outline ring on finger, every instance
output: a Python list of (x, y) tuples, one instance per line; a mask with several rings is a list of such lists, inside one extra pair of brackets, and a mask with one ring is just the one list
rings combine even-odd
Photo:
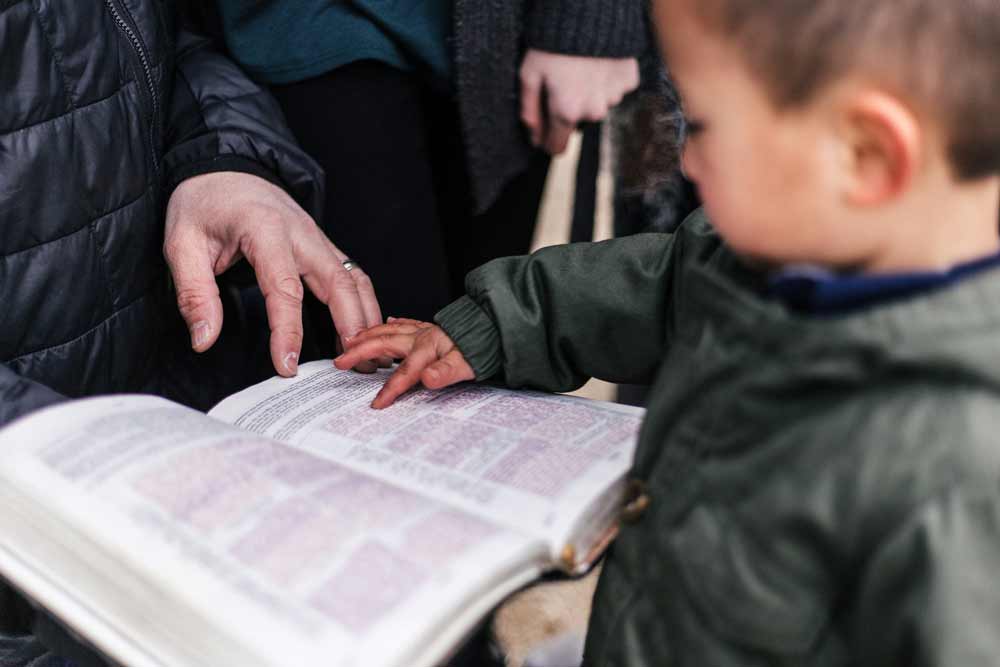
[(349, 272), (356, 268), (360, 268), (360, 264), (356, 261), (349, 258), (345, 258), (342, 262), (343, 267)]

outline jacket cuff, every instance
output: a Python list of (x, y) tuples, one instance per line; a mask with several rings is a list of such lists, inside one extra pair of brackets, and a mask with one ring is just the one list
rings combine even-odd
[(191, 163), (177, 168), (169, 175), (165, 190), (167, 200), (181, 182), (194, 177), (210, 173), (225, 172), (237, 172), (250, 174), (264, 179), (288, 192), (289, 188), (276, 174), (259, 163), (251, 159), (237, 155), (225, 155)]
[(529, 16), (526, 38), (528, 47), (545, 51), (570, 55), (611, 58), (625, 58), (638, 56), (645, 51), (648, 43), (645, 3), (639, 0), (536, 0)]
[(468, 296), (463, 296), (437, 313), (433, 319), (442, 328), (457, 346), (475, 373), (476, 381), (482, 381), (497, 375), (502, 367), (502, 358), (499, 331), (490, 316)]

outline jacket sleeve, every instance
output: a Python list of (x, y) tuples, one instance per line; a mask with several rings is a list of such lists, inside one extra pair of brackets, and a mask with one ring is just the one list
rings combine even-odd
[(1000, 511), (1000, 491), (994, 483), (987, 488), (955, 490), (922, 507), (884, 543), (868, 565), (860, 582), (861, 590), (853, 634), (858, 665), (943, 667), (957, 665), (971, 667), (995, 665), (1000, 652)]
[(645, 52), (649, 44), (646, 4), (646, 0), (534, 0), (528, 12), (526, 31), (526, 42), (528, 47), (561, 54), (614, 58), (636, 57)]
[(582, 385), (590, 376), (617, 382), (641, 382), (649, 380), (659, 365), (670, 327), (668, 303), (681, 244), (674, 235), (648, 234), (595, 244), (587, 243), (551, 247), (529, 256), (498, 259), (469, 274), (466, 281), (467, 295), (439, 312), (435, 319), (459, 347), (480, 380), (499, 375), (511, 387), (530, 386), (552, 391), (569, 391)]
[(181, 28), (177, 36), (173, 87), (166, 114), (164, 163), (167, 192), (171, 192), (182, 180), (201, 174), (222, 171), (241, 171), (261, 176), (284, 188), (316, 219), (321, 219), (323, 196), (323, 171), (297, 144), (285, 124), (282, 112), (268, 92), (253, 82), (231, 61), (216, 50), (211, 40)]
[[(21, 376), (4, 366), (0, 364), (0, 427), (21, 416), (38, 409), (63, 401), (67, 399), (46, 386), (39, 384)], [(2, 597), (2, 590), (0, 590), (0, 597)]]

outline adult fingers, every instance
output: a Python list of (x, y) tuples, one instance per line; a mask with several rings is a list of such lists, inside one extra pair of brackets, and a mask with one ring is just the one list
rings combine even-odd
[(604, 88), (606, 93), (602, 115), (606, 115), (609, 110), (619, 105), (624, 97), (640, 86), (640, 73), (638, 63), (634, 58), (625, 61), (612, 72)]
[(639, 64), (637, 59), (633, 58), (628, 60), (627, 69), (627, 74), (624, 78), (626, 93), (630, 92), (638, 88), (641, 82), (641, 74)]
[(576, 98), (572, 87), (554, 85), (548, 91), (544, 113), (545, 121), (544, 147), (551, 155), (558, 155), (565, 151), (580, 119), (579, 102)]
[(425, 338), (418, 339), (409, 354), (390, 377), (372, 402), (371, 407), (375, 409), (382, 409), (391, 405), (397, 398), (420, 382), (423, 371), (437, 360), (437, 352), (433, 343)]
[(265, 300), (265, 306), (271, 334), (270, 347), (273, 366), (279, 375), (290, 377), (297, 373), (303, 335), (302, 308), (304, 289), (301, 278), (302, 274), (296, 256), (294, 244), (295, 238), (288, 233), (290, 220), (282, 211), (276, 211), (269, 207), (260, 207), (244, 220), (244, 230), (240, 235), (239, 244), (244, 256), (253, 268)]
[(361, 362), (373, 360), (385, 356), (395, 358), (402, 358), (408, 356), (413, 348), (415, 339), (413, 335), (385, 333), (380, 335), (372, 337), (360, 342), (353, 342), (351, 347), (345, 352), (334, 360), (334, 365), (341, 370), (351, 369)]
[(582, 121), (594, 123), (603, 121), (607, 116), (611, 108), (618, 103), (612, 98), (604, 100), (592, 100), (588, 105), (582, 116)]
[[(336, 349), (341, 352), (354, 337), (350, 332), (363, 331), (367, 321), (364, 306), (356, 289), (356, 285), (349, 276), (337, 276), (333, 268), (323, 272), (322, 278), (315, 273), (305, 274), (303, 278), (309, 288), (320, 301), (326, 304), (337, 333)], [(379, 364), (364, 362), (354, 370), (364, 373), (373, 373)], [(349, 283), (349, 288), (335, 286)], [(331, 258), (332, 263), (340, 262)]]
[(367, 320), (361, 298), (354, 280), (340, 262), (330, 253), (321, 253), (318, 257), (309, 252), (302, 268), (303, 277), (311, 290), (329, 309), (338, 335), (346, 343), (360, 332), (366, 328)]
[(459, 350), (453, 349), (424, 370), (421, 376), (421, 380), (425, 387), (432, 389), (440, 389), (461, 382), (475, 380), (475, 373)]
[(531, 67), (522, 67), (520, 75), (521, 87), (521, 120), (529, 130), (531, 142), (536, 147), (542, 144), (544, 132), (544, 112), (542, 108), (542, 94), (543, 80), (540, 73), (536, 72)]
[(223, 320), (223, 310), (214, 271), (215, 261), (208, 240), (199, 233), (185, 233), (177, 232), (169, 235), (164, 245), (164, 255), (172, 275), (179, 309), (190, 333), (192, 348), (198, 352), (205, 352), (215, 343), (221, 331)]
[(565, 151), (572, 135), (576, 128), (575, 124), (563, 118), (550, 116), (546, 126), (546, 132), (544, 142), (545, 149), (552, 155), (559, 155)]
[(360, 266), (352, 263), (352, 267), (348, 272), (344, 264), (346, 257), (340, 258), (342, 253), (334, 247), (335, 253), (339, 258), (340, 262), (354, 282), (364, 317), (366, 328), (376, 326), (383, 322), (381, 310), (371, 278)]
[[(307, 285), (316, 297), (327, 305), (339, 339), (347, 348), (354, 337), (368, 326), (368, 316), (375, 317), (378, 309), (376, 301), (373, 309), (371, 305), (366, 306), (358, 289), (358, 284), (343, 265), (341, 254), (325, 237), (319, 234), (315, 242), (300, 247), (301, 262), (300, 267)], [(366, 364), (355, 369), (361, 372), (374, 372), (378, 365), (374, 363)], [(366, 314), (366, 308), (371, 311), (371, 315)], [(374, 302), (374, 293), (369, 297)], [(380, 319), (374, 319), (372, 323), (377, 323)]]
[(302, 314), (302, 305), (304, 290), (291, 245), (283, 236), (277, 234), (260, 243), (246, 255), (255, 270), (257, 279), (265, 299), (265, 305), (271, 333), (270, 346), (273, 365), (279, 374), (289, 378), (297, 373), (303, 335)]
[[(382, 315), (373, 284), (369, 276), (361, 268), (356, 266), (349, 272), (357, 287), (368, 328), (382, 323)], [(388, 357), (381, 357), (375, 360), (371, 373), (378, 368), (390, 368), (393, 364), (393, 360)], [(355, 369), (361, 372), (369, 372), (367, 366), (363, 365)]]

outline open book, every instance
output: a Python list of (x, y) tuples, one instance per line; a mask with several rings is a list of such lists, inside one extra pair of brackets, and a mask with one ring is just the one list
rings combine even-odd
[(154, 397), (130, 396), (80, 400), (32, 414), (0, 432), (0, 574), (114, 661), (130, 667), (340, 665), (375, 667), (424, 667), (440, 663), (498, 602), (547, 570), (583, 573), (613, 536), (642, 411), (613, 404), (475, 385), (409, 393), (387, 410), (376, 412), (367, 407), (387, 375), (366, 376), (335, 370), (328, 361), (303, 365), (296, 379), (274, 378), (226, 399), (207, 416)]

